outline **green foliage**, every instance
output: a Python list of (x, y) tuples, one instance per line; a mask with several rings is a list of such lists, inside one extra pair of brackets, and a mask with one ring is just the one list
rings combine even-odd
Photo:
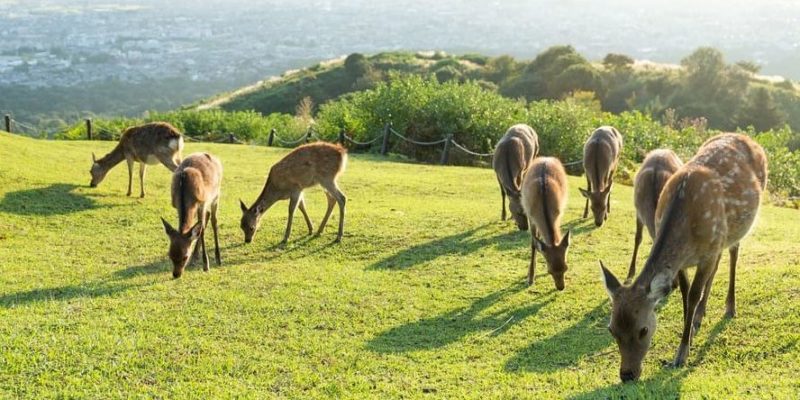
[(634, 63), (634, 59), (629, 56), (622, 54), (610, 53), (605, 56), (603, 60), (603, 64), (606, 68), (613, 69), (629, 69)]
[(741, 107), (737, 116), (737, 122), (738, 126), (743, 127), (753, 126), (757, 132), (764, 132), (781, 126), (785, 121), (785, 116), (783, 112), (775, 102), (769, 90), (764, 87), (756, 87), (749, 91), (745, 104)]

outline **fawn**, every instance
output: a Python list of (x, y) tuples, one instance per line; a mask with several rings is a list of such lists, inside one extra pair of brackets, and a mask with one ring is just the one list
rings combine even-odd
[(586, 201), (583, 218), (587, 218), (590, 203), (596, 226), (600, 227), (608, 217), (610, 210), (610, 193), (613, 182), (613, 177), (619, 162), (623, 145), (622, 135), (614, 128), (609, 126), (602, 126), (594, 131), (584, 146), (583, 164), (587, 181), (587, 189), (579, 189)]
[(646, 226), (651, 240), (656, 236), (655, 218), (656, 208), (660, 194), (667, 181), (683, 164), (679, 157), (672, 150), (658, 149), (648, 153), (634, 179), (634, 201), (636, 212), (636, 228), (634, 248), (628, 274), (625, 283), (630, 283), (635, 274), (635, 266), (639, 247), (641, 243), (643, 234), (643, 226)]
[(313, 232), (313, 225), (305, 209), (303, 190), (319, 183), (325, 191), (328, 202), (327, 211), (317, 231), (317, 236), (322, 233), (332, 212), (335, 203), (338, 204), (340, 214), (338, 232), (335, 242), (340, 242), (343, 234), (346, 197), (337, 184), (337, 179), (344, 171), (347, 160), (347, 150), (342, 146), (320, 142), (300, 146), (289, 153), (271, 168), (266, 182), (261, 193), (252, 206), (248, 208), (240, 199), (240, 206), (242, 211), (241, 226), (247, 243), (251, 242), (260, 224), (261, 217), (273, 204), (280, 200), (289, 199), (289, 208), (287, 225), (281, 244), (286, 244), (291, 233), (293, 216), (297, 207), (301, 210), (311, 236)]
[(112, 151), (98, 160), (92, 153), (93, 164), (90, 171), (91, 177), (90, 187), (96, 187), (102, 182), (109, 170), (118, 164), (123, 160), (127, 161), (129, 178), (127, 196), (131, 196), (132, 192), (133, 168), (134, 162), (140, 162), (140, 168), (139, 172), (141, 187), (140, 197), (145, 197), (144, 182), (145, 172), (147, 163), (153, 165), (159, 162), (174, 172), (181, 160), (181, 153), (184, 145), (183, 138), (180, 132), (170, 124), (163, 122), (154, 122), (126, 129), (122, 134), (118, 144)]
[[(730, 279), (726, 303), (726, 318), (735, 316), (735, 273), (740, 240), (752, 229), (759, 207), (760, 199), (767, 182), (767, 161), (764, 151), (756, 142), (744, 135), (727, 133), (716, 136), (706, 141), (695, 156), (670, 177), (661, 193), (655, 216), (656, 234), (653, 246), (642, 271), (631, 285), (621, 285), (617, 279), (601, 262), (602, 276), (612, 303), (612, 312), (609, 328), (618, 345), (621, 356), (620, 378), (623, 382), (638, 379), (656, 326), (655, 306), (672, 291), (672, 280), (679, 279), (683, 299), (684, 323), (682, 338), (674, 362), (675, 366), (684, 366), (694, 332), (700, 327), (722, 251), (728, 247), (730, 254)], [(684, 269), (697, 264), (695, 275), (690, 288)]]
[(520, 230), (524, 231), (528, 229), (528, 219), (520, 203), (520, 190), (523, 179), (533, 160), (537, 156), (539, 151), (538, 138), (537, 134), (530, 126), (523, 124), (518, 124), (509, 128), (502, 138), (497, 143), (493, 159), (493, 165), (501, 190), (501, 220), (506, 221), (506, 213), (505, 202), (508, 195), (510, 212)]
[[(222, 176), (222, 166), (219, 159), (206, 153), (193, 153), (183, 160), (173, 174), (171, 189), (172, 205), (178, 212), (178, 229), (173, 228), (163, 217), (162, 222), (166, 233), (170, 239), (169, 256), (173, 264), (173, 278), (179, 278), (191, 259), (190, 253), (192, 247), (199, 238), (199, 247), (195, 244), (194, 257), (200, 256), (199, 251), (202, 250), (203, 271), (209, 271), (209, 260), (204, 239), (205, 229), (210, 218), (214, 233), (216, 265), (221, 265), (218, 236), (217, 214)], [(193, 222), (196, 215), (197, 221)]]
[(528, 285), (533, 285), (534, 281), (536, 251), (543, 253), (548, 267), (548, 272), (554, 280), (555, 285), (558, 290), (563, 290), (565, 286), (564, 277), (567, 270), (567, 252), (570, 242), (570, 231), (561, 238), (560, 225), (560, 220), (566, 206), (567, 198), (567, 177), (563, 166), (558, 159), (549, 157), (541, 157), (534, 160), (522, 183), (521, 200), (526, 215), (533, 225), (531, 232), (531, 258), (527, 281)]

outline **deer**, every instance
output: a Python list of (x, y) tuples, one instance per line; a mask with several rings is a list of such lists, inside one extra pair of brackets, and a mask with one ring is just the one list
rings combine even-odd
[(564, 277), (567, 270), (567, 253), (570, 242), (570, 234), (569, 230), (562, 238), (560, 228), (560, 220), (566, 207), (567, 199), (567, 176), (563, 166), (558, 159), (550, 157), (541, 157), (534, 160), (523, 181), (521, 191), (521, 202), (527, 218), (532, 225), (531, 234), (531, 257), (527, 280), (528, 286), (533, 285), (534, 279), (536, 256), (537, 250), (543, 254), (547, 264), (548, 272), (552, 277), (556, 288), (560, 291), (565, 289)]
[[(767, 159), (762, 147), (745, 135), (726, 133), (708, 139), (693, 157), (669, 178), (659, 198), (655, 216), (656, 233), (653, 245), (641, 273), (630, 285), (622, 285), (608, 268), (600, 261), (603, 281), (612, 303), (611, 319), (608, 327), (617, 344), (621, 355), (620, 378), (624, 382), (638, 379), (656, 327), (655, 306), (671, 292), (676, 277), (684, 282), (680, 285), (684, 309), (683, 332), (673, 365), (679, 367), (685, 364), (694, 333), (700, 328), (706, 305), (723, 250), (727, 248), (730, 255), (730, 277), (726, 303), (725, 318), (732, 318), (736, 315), (735, 288), (735, 274), (739, 251), (739, 242), (752, 230), (767, 181)], [(696, 271), (690, 287), (683, 270), (695, 265)]]
[(145, 197), (145, 176), (146, 166), (161, 163), (173, 173), (181, 161), (181, 154), (184, 144), (183, 136), (175, 127), (165, 122), (155, 122), (128, 128), (122, 134), (117, 146), (109, 153), (98, 160), (93, 152), (92, 155), (93, 164), (90, 171), (91, 177), (90, 187), (95, 188), (103, 181), (107, 173), (115, 166), (124, 160), (127, 161), (128, 171), (128, 187), (127, 196), (132, 196), (132, 186), (134, 162), (140, 163), (139, 174), (141, 187), (140, 194), (141, 199)]
[[(222, 165), (219, 159), (207, 153), (193, 153), (183, 160), (173, 174), (171, 185), (172, 206), (177, 210), (178, 218), (178, 224), (177, 229), (172, 227), (166, 219), (161, 218), (162, 223), (170, 242), (168, 255), (173, 265), (173, 278), (180, 278), (192, 258), (202, 257), (203, 271), (209, 271), (209, 258), (206, 250), (205, 237), (206, 227), (210, 219), (214, 233), (215, 255), (217, 266), (221, 265), (218, 235), (217, 215), (222, 177)], [(189, 255), (194, 244), (194, 255)]]
[(630, 283), (635, 274), (637, 255), (643, 236), (643, 229), (645, 225), (651, 239), (655, 238), (656, 233), (655, 216), (658, 200), (662, 190), (667, 181), (683, 164), (679, 157), (672, 150), (664, 149), (657, 149), (648, 153), (634, 179), (634, 202), (636, 213), (636, 227), (633, 253), (625, 283)]
[(539, 150), (538, 137), (534, 129), (525, 124), (516, 124), (509, 128), (504, 135), (498, 142), (495, 149), (492, 163), (499, 183), (501, 195), (501, 220), (506, 221), (506, 197), (508, 197), (508, 208), (519, 230), (524, 231), (528, 229), (528, 219), (520, 203), (520, 190), (523, 179), (533, 160), (538, 154)]
[(610, 126), (602, 126), (595, 130), (584, 145), (584, 151), (583, 164), (587, 181), (587, 189), (580, 188), (580, 192), (586, 201), (583, 218), (587, 218), (590, 204), (596, 226), (601, 227), (608, 218), (611, 207), (610, 193), (613, 182), (613, 178), (619, 162), (623, 146), (622, 136), (617, 129)]
[(319, 142), (302, 145), (293, 150), (271, 167), (265, 184), (259, 196), (250, 208), (240, 199), (242, 214), (240, 226), (244, 234), (245, 243), (251, 243), (260, 225), (261, 218), (272, 205), (281, 200), (289, 200), (288, 220), (284, 236), (279, 245), (286, 245), (291, 234), (293, 217), (296, 209), (299, 208), (305, 220), (309, 235), (313, 234), (313, 224), (307, 213), (304, 201), (303, 190), (318, 184), (324, 189), (328, 201), (326, 213), (318, 228), (317, 236), (322, 234), (335, 205), (338, 204), (339, 212), (339, 220), (338, 233), (334, 243), (341, 242), (344, 227), (346, 196), (340, 189), (337, 182), (338, 177), (344, 172), (347, 161), (347, 150), (339, 145)]

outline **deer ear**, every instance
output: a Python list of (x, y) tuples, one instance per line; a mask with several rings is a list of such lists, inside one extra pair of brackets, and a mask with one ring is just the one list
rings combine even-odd
[(571, 234), (571, 231), (568, 230), (566, 234), (563, 237), (560, 244), (561, 247), (565, 247), (565, 248), (569, 246)]
[(608, 184), (603, 192), (605, 194), (606, 194), (610, 193), (611, 187), (613, 183), (613, 177), (609, 178)]
[(669, 274), (662, 273), (655, 276), (647, 288), (647, 297), (653, 304), (657, 304), (671, 292), (672, 288), (672, 283), (673, 279), (668, 276)]
[(200, 222), (198, 221), (192, 228), (189, 233), (190, 233), (189, 239), (191, 240), (195, 240), (200, 237), (203, 228)]
[(248, 211), (248, 208), (242, 200), (240, 198), (240, 207), (243, 213)]
[(545, 244), (539, 239), (534, 237), (533, 239), (536, 250), (543, 253), (544, 252)]
[(613, 274), (612, 272), (607, 269), (604, 265), (602, 261), (600, 261), (601, 270), (602, 272), (601, 276), (608, 294), (612, 301), (616, 293), (620, 289), (621, 285), (617, 278)]
[(579, 188), (579, 190), (583, 197), (588, 198), (586, 199), (590, 198), (590, 194), (588, 190), (581, 188)]
[(92, 157), (93, 163), (96, 163), (97, 161), (96, 156), (94, 152), (92, 152)]
[(162, 217), (161, 220), (164, 228), (167, 235), (172, 236), (178, 232)]

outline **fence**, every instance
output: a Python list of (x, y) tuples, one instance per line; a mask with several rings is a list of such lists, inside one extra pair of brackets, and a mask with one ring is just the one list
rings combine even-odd
[[(351, 144), (357, 146), (372, 146), (381, 139), (380, 155), (387, 155), (389, 150), (390, 137), (394, 136), (407, 143), (422, 147), (442, 146), (440, 164), (445, 166), (449, 162), (451, 150), (455, 149), (467, 155), (481, 158), (492, 157), (494, 153), (481, 153), (473, 151), (455, 141), (453, 134), (448, 134), (440, 140), (425, 142), (414, 140), (403, 135), (394, 129), (391, 123), (387, 123), (380, 134), (367, 141), (358, 141), (349, 136), (343, 128), (339, 133), (337, 143), (344, 145)], [(308, 143), (312, 140), (323, 140), (311, 126), (307, 129), (305, 133), (298, 138), (290, 140), (281, 140), (275, 128), (271, 129), (267, 141), (267, 146), (272, 146), (276, 143), (286, 147), (293, 146), (303, 143)], [(98, 136), (103, 139), (109, 139), (119, 136), (121, 132), (108, 129), (94, 123), (92, 119), (87, 118), (85, 121), (88, 140), (93, 140)], [(195, 136), (183, 135), (186, 140), (192, 142), (243, 144), (248, 144), (238, 139), (233, 133), (224, 133), (220, 139), (212, 139), (211, 134), (207, 133), (205, 138)], [(15, 126), (24, 127), (28, 130), (22, 132), (35, 136), (38, 129), (15, 120), (9, 115), (5, 115), (5, 125), (6, 131), (12, 133)], [(568, 168), (573, 166), (582, 165), (582, 160), (572, 161), (563, 165)]]

